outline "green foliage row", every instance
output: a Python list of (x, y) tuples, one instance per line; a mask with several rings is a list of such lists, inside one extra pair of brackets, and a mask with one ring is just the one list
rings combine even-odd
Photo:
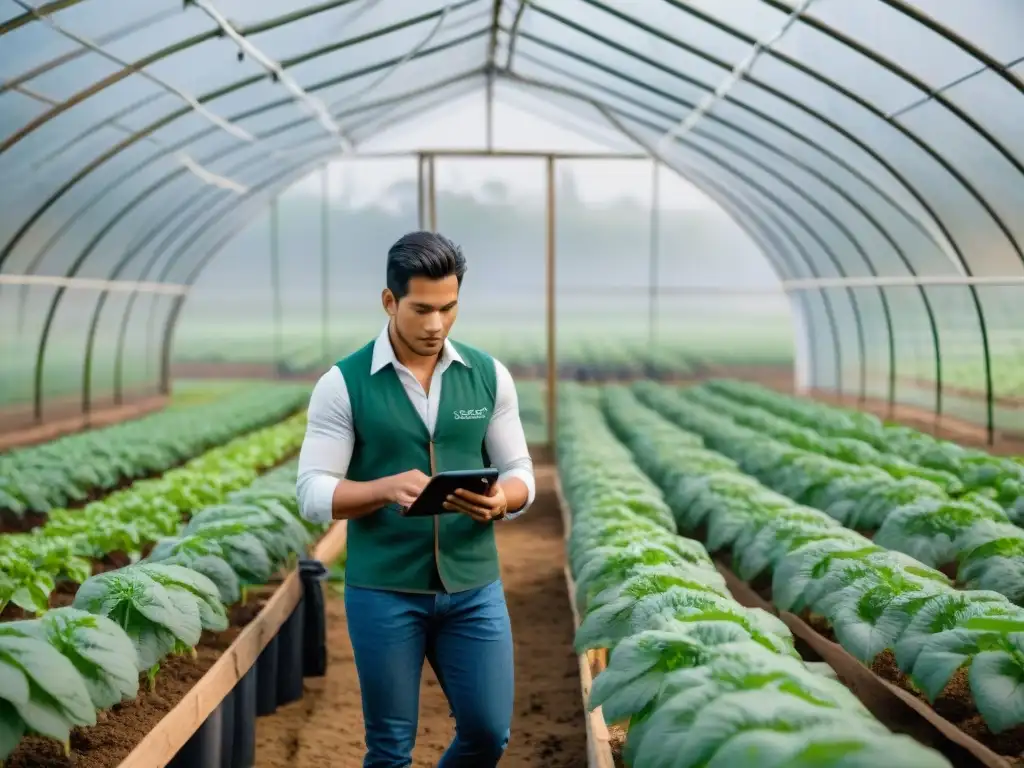
[(308, 396), (308, 385), (258, 385), (228, 395), (215, 401), (177, 407), (104, 428), (73, 434), (44, 444), (11, 451), (0, 456), (0, 514), (48, 513), (54, 508), (87, 500), (91, 496), (108, 491), (126, 482), (160, 473), (237, 436), (278, 421), (302, 407)]
[[(800, 660), (788, 627), (771, 613), (743, 607), (733, 600), (703, 545), (676, 534), (676, 522), (663, 494), (635, 463), (628, 449), (615, 439), (592, 395), (584, 395), (570, 385), (559, 403), (559, 472), (573, 516), (568, 555), (576, 586), (576, 601), (584, 618), (576, 637), (577, 649), (610, 648), (609, 666), (597, 675), (587, 707), (601, 707), (607, 722), (629, 722), (624, 761), (633, 768), (780, 768), (905, 766), (909, 768), (949, 768), (946, 759), (905, 736), (892, 734), (840, 683)], [(678, 450), (701, 451), (699, 438), (692, 436)]]
[[(306, 418), (304, 411), (280, 423), (232, 440), (157, 478), (142, 480), (77, 510), (54, 510), (44, 525), (28, 533), (0, 536), (0, 610), (10, 602), (33, 614), (44, 612), (58, 580), (80, 584), (91, 574), (92, 564), (113, 553), (122, 553), (135, 561), (147, 546), (178, 532), (183, 519), (198, 509), (223, 502), (232, 493), (250, 485), (263, 472), (295, 453), (303, 440)], [(292, 487), (286, 494), (295, 495)]]
[[(994, 591), (1024, 605), (1024, 531), (1019, 526), (1024, 508), (1024, 497), (1019, 491), (1024, 474), (1024, 466), (902, 427), (883, 425), (874, 417), (799, 400), (745, 384), (725, 382), (678, 390), (651, 383), (638, 384), (635, 390), (642, 399), (679, 426), (702, 436), (707, 446), (734, 459), (743, 471), (797, 502), (823, 511), (851, 529), (873, 531), (875, 544), (910, 555), (932, 568), (953, 569), (959, 587)], [(735, 392), (766, 404), (772, 403), (787, 416), (776, 416), (773, 410), (739, 402), (721, 391)]]
[(154, 687), (161, 662), (170, 655), (193, 655), (204, 631), (221, 632), (229, 628), (228, 607), (244, 598), (245, 586), (265, 583), (273, 573), (306, 553), (320, 527), (302, 521), (294, 495), (295, 469), (294, 462), (226, 495), (220, 503), (200, 510), (172, 536), (160, 540), (148, 558), (127, 566), (93, 576), (82, 583), (71, 606), (47, 611), (37, 618), (0, 624), (0, 761), (9, 755), (27, 732), (60, 740), (68, 753), (71, 727), (95, 725), (97, 712), (138, 696), (140, 675), (145, 675)]
[(709, 552), (732, 552), (732, 570), (747, 582), (770, 575), (772, 598), (776, 609), (824, 619), (841, 645), (860, 661), (870, 665), (881, 653), (890, 652), (898, 666), (929, 700), (933, 703), (960, 669), (966, 671), (973, 703), (991, 733), (999, 733), (1024, 723), (1024, 610), (996, 591), (954, 589), (945, 575), (903, 553), (885, 549), (817, 509), (797, 503), (745, 474), (737, 462), (702, 445), (701, 435), (685, 431), (647, 407), (628, 390), (615, 388), (604, 391), (603, 408), (614, 431), (630, 446), (637, 461), (662, 488), (680, 531), (701, 531)]

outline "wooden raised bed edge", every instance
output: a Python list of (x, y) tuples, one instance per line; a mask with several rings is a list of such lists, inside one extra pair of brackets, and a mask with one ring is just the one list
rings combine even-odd
[(844, 683), (862, 702), (876, 718), (894, 732), (906, 734), (944, 754), (957, 767), (1011, 768), (1004, 758), (965, 733), (914, 696), (880, 677), (838, 644), (824, 637), (798, 616), (784, 611), (779, 611), (737, 576), (719, 559), (715, 558), (716, 567), (725, 579), (727, 587), (737, 602), (748, 607), (760, 608), (779, 616), (787, 625), (793, 634), (836, 671)]
[[(587, 709), (594, 673), (591, 665), (595, 660), (587, 654), (581, 654), (578, 659), (581, 693), (584, 708), (587, 744), (587, 768), (614, 768), (615, 764), (612, 753), (609, 732), (600, 707), (592, 711)], [(559, 476), (555, 470), (555, 489), (563, 525), (564, 537), (567, 541), (571, 532), (572, 518), (568, 505), (563, 494)], [(566, 585), (575, 628), (579, 627), (581, 621), (575, 601), (575, 585), (568, 564), (564, 568)], [(597, 664), (603, 668), (602, 659), (598, 659)]]
[[(228, 735), (221, 736), (222, 729), (237, 729), (237, 714), (234, 707), (224, 707), (233, 700), (230, 696), (246, 679), (248, 688), (255, 689), (256, 683), (248, 674), (254, 669), (266, 649), (277, 640), (284, 626), (302, 618), (296, 611), (303, 599), (304, 585), (297, 569), (289, 573), (257, 615), (198, 682), (120, 764), (118, 768), (162, 768), (172, 763), (193, 768), (221, 768), (221, 738), (228, 742)], [(312, 552), (312, 560), (327, 563), (334, 561), (344, 549), (347, 531), (345, 521), (337, 521), (322, 537)], [(259, 701), (256, 708), (273, 711), (278, 702), (276, 689), (272, 687), (271, 701)], [(278, 658), (275, 654), (266, 666), (271, 676), (277, 676)], [(222, 761), (233, 766), (251, 765), (251, 760), (239, 760)], [(250, 690), (249, 695), (258, 696), (264, 691)]]

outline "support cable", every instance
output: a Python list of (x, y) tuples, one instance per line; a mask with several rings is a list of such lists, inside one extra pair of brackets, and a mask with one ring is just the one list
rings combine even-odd
[(713, 91), (708, 93), (695, 110), (691, 112), (678, 124), (665, 133), (657, 143), (658, 150), (663, 152), (674, 138), (680, 138), (690, 131), (711, 109), (722, 100), (735, 85), (746, 77), (762, 53), (774, 47), (807, 10), (814, 0), (802, 0), (799, 6), (795, 8), (775, 34), (765, 40), (755, 42), (747, 56), (738, 63)]

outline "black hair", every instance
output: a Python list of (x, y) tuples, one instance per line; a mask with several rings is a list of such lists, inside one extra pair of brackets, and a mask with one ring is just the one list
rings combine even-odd
[(410, 232), (400, 238), (388, 251), (386, 274), (386, 285), (397, 300), (403, 299), (408, 292), (410, 279), (414, 277), (425, 277), (436, 281), (455, 274), (460, 288), (466, 269), (466, 261), (460, 247), (447, 238), (437, 233), (425, 231)]

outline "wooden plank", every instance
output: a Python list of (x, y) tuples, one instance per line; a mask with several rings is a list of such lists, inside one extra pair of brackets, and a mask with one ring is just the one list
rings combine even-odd
[[(185, 696), (133, 750), (120, 764), (119, 768), (162, 768), (168, 764), (255, 663), (260, 654), (276, 635), (302, 597), (302, 584), (297, 572), (293, 571), (288, 575), (256, 616), (206, 673)], [(345, 546), (347, 530), (345, 521), (337, 521), (314, 547), (313, 557), (326, 564), (334, 560)]]
[[(614, 760), (612, 755), (609, 731), (600, 707), (587, 712), (587, 705), (592, 687), (594, 674), (588, 654), (579, 654), (578, 661), (581, 691), (584, 706), (588, 749), (588, 768), (614, 768)], [(564, 535), (567, 540), (571, 531), (572, 518), (563, 494), (557, 473), (555, 479), (555, 489), (563, 524)], [(564, 568), (567, 592), (575, 628), (579, 627), (581, 621), (575, 601), (575, 585), (568, 564)]]

